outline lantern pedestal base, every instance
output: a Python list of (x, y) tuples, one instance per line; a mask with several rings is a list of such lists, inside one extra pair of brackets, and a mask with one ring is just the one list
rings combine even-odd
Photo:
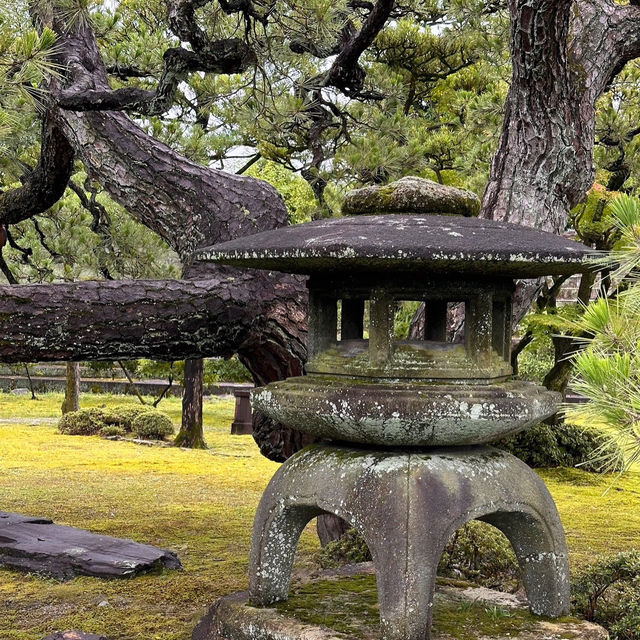
[[(375, 581), (369, 580), (370, 576), (357, 573), (358, 565), (352, 565), (354, 572), (347, 577), (320, 575), (318, 580), (304, 583), (284, 607), (257, 608), (248, 604), (248, 592), (237, 593), (219, 599), (213, 604), (194, 630), (191, 640), (346, 640), (381, 640), (375, 597), (370, 592), (375, 589)], [(601, 626), (571, 617), (553, 621), (532, 616), (513, 595), (482, 588), (459, 588), (439, 585), (435, 600), (434, 635), (440, 640), (459, 640), (462, 632), (467, 640), (511, 640), (515, 637), (522, 640), (607, 640), (608, 634)], [(509, 614), (503, 618), (491, 622), (487, 612), (496, 608)], [(315, 598), (320, 606), (309, 609), (307, 603)]]
[(511, 542), (518, 559), (532, 614), (555, 617), (569, 613), (569, 582), (566, 539), (555, 505), (542, 481), (526, 464), (511, 455), (489, 446), (460, 447), (409, 451), (360, 449), (331, 445), (311, 445), (287, 460), (271, 480), (259, 505), (254, 524), (250, 562), (250, 603), (264, 607), (288, 598), (295, 550), (302, 531), (310, 520), (325, 511), (343, 518), (361, 533), (371, 552), (376, 569), (382, 636), (386, 640), (429, 640), (437, 566), (446, 542), (454, 531), (472, 519), (481, 519), (501, 530)]

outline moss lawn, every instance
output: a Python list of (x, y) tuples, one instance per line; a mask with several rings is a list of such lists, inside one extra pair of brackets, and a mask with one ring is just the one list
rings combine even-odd
[[(0, 506), (1, 510), (48, 517), (57, 522), (172, 549), (181, 558), (185, 571), (166, 571), (129, 580), (105, 580), (83, 577), (63, 584), (41, 576), (0, 569), (0, 639), (5, 640), (39, 640), (54, 630), (77, 629), (106, 635), (110, 640), (189, 640), (194, 626), (216, 597), (247, 588), (247, 563), (252, 517), (261, 494), (278, 465), (262, 457), (250, 436), (230, 436), (234, 402), (232, 398), (214, 399), (205, 402), (205, 434), (210, 450), (198, 451), (146, 446), (91, 437), (60, 435), (55, 427), (63, 395), (46, 393), (37, 400), (0, 393)], [(541, 474), (557, 502), (567, 533), (574, 570), (598, 554), (640, 547), (640, 473), (634, 472), (622, 477), (596, 476), (574, 469), (542, 470)], [(82, 407), (136, 405), (137, 398), (86, 394), (82, 398)], [(311, 526), (302, 537), (297, 564), (313, 567), (313, 555), (319, 546)], [(168, 413), (177, 425), (180, 418), (180, 399), (168, 398), (158, 407)]]

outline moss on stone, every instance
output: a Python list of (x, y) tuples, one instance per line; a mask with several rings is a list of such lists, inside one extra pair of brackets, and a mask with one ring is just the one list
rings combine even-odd
[[(379, 636), (379, 611), (375, 575), (361, 575), (307, 583), (294, 589), (289, 601), (277, 604), (277, 612), (294, 618), (303, 623), (327, 627), (339, 633), (363, 640)], [(524, 632), (533, 630), (542, 618), (533, 615), (523, 608), (514, 609), (485, 604), (477, 601), (459, 601), (448, 596), (437, 593), (434, 609), (432, 638), (454, 638), (458, 640), (477, 640), (482, 637), (493, 637), (499, 635), (508, 635), (515, 637)], [(577, 622), (576, 618), (567, 617), (553, 620), (555, 622)], [(573, 634), (567, 634), (567, 638), (574, 638)]]

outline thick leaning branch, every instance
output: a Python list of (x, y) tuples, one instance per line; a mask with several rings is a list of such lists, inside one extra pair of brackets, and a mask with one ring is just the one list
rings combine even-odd
[[(3, 302), (0, 314), (0, 360), (7, 362), (69, 360), (112, 360), (145, 357), (168, 360), (205, 356), (231, 356), (246, 342), (259, 343), (262, 325), (272, 322), (283, 322), (283, 334), (291, 351), (290, 363), (304, 356), (304, 340), (295, 323), (304, 308), (298, 281), (278, 274), (249, 274), (227, 269), (207, 280), (129, 281), (94, 281), (46, 285), (17, 285), (0, 287)], [(268, 375), (256, 368), (256, 378)]]
[[(158, 234), (177, 252), (185, 265), (189, 265), (193, 252), (198, 248), (244, 235), (288, 224), (287, 208), (276, 189), (264, 181), (215, 170), (192, 162), (147, 134), (123, 113), (114, 111), (80, 113), (60, 109), (55, 116), (92, 177), (102, 185), (111, 198), (129, 211), (133, 217)], [(67, 87), (82, 88), (86, 91), (109, 91), (108, 77), (91, 27), (79, 23), (70, 30), (65, 30), (63, 24), (53, 21), (53, 26), (60, 38), (59, 63), (68, 69)]]
[(74, 151), (61, 127), (46, 114), (43, 119), (40, 157), (37, 165), (27, 176), (22, 187), (5, 192), (0, 193), (0, 224), (6, 225), (15, 224), (32, 217), (47, 210), (63, 196), (68, 182), (73, 171)]

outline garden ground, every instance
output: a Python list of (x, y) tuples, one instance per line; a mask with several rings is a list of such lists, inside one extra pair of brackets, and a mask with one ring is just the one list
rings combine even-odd
[[(82, 577), (66, 583), (0, 569), (0, 640), (38, 640), (54, 630), (76, 628), (105, 635), (111, 640), (187, 640), (206, 606), (219, 596), (247, 587), (247, 564), (251, 522), (260, 495), (278, 465), (261, 457), (251, 437), (229, 435), (234, 399), (217, 397), (204, 403), (205, 434), (210, 450), (198, 451), (146, 446), (91, 437), (59, 435), (55, 425), (63, 395), (50, 393), (36, 400), (0, 393), (0, 509), (51, 518), (58, 523), (86, 528), (95, 532), (131, 538), (178, 552), (185, 571), (166, 571), (129, 580), (108, 581)], [(567, 533), (574, 571), (598, 555), (640, 547), (640, 473), (634, 472), (623, 477), (597, 476), (574, 469), (543, 470), (541, 474), (557, 502)], [(82, 407), (136, 405), (136, 398), (87, 394), (82, 397)], [(312, 566), (318, 545), (311, 526), (303, 535), (297, 565)], [(180, 400), (169, 398), (159, 406), (178, 424), (180, 416)]]

